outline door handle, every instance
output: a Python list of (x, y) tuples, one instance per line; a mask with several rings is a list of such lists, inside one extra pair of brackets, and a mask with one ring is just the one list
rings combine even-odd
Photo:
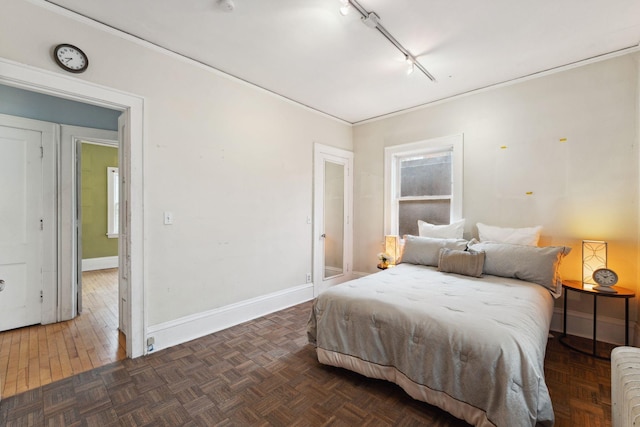
[(0, 292), (4, 290), (5, 286), (5, 281), (1, 279), (0, 280)]

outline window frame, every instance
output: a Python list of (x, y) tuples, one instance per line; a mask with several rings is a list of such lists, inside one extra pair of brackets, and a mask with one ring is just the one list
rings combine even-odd
[[(107, 221), (108, 225), (106, 234), (108, 238), (119, 238), (119, 168), (117, 167), (107, 167)], [(117, 218), (118, 222), (115, 222)]]
[(400, 161), (408, 157), (447, 151), (452, 151), (452, 191), (451, 196), (436, 196), (404, 197), (403, 200), (441, 200), (450, 199), (450, 223), (462, 219), (463, 203), (463, 134), (459, 134), (393, 146), (384, 148), (384, 229), (385, 235), (397, 235), (399, 224), (399, 203)]

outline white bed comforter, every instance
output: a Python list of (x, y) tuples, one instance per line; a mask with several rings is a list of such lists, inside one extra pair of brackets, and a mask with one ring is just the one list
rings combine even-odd
[(413, 397), (437, 406), (476, 426), (552, 426), (554, 421), (554, 413), (544, 377), (543, 363), (553, 307), (553, 299), (548, 290), (538, 285), (513, 279), (490, 276), (475, 278), (438, 272), (435, 268), (408, 264), (402, 264), (394, 268), (333, 287), (316, 298), (308, 324), (308, 340), (316, 346), (320, 363), (346, 368), (370, 377), (389, 380), (398, 384)]

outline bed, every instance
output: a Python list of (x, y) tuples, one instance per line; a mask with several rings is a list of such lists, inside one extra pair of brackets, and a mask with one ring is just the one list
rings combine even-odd
[[(413, 398), (432, 404), (475, 426), (551, 426), (554, 422), (554, 413), (544, 377), (544, 357), (553, 308), (553, 299), (559, 295), (558, 263), (570, 248), (559, 247), (541, 248), (484, 243), (466, 249), (467, 241), (414, 238), (421, 246), (416, 258), (392, 268), (330, 288), (315, 299), (307, 328), (309, 342), (315, 346), (319, 363), (348, 369), (369, 377), (387, 380), (399, 385)], [(444, 252), (460, 256), (465, 251), (483, 257), (480, 274), (458, 274), (442, 267)]]

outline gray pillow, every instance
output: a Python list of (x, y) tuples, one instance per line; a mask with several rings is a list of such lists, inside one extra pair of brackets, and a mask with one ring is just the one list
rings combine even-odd
[(405, 243), (401, 259), (401, 263), (408, 263), (431, 266), (438, 266), (439, 255), (442, 248), (461, 250), (465, 249), (468, 242), (463, 239), (444, 239), (414, 236), (405, 234), (404, 239)]
[(438, 266), (438, 271), (460, 274), (475, 277), (479, 277), (482, 275), (485, 258), (485, 252), (472, 250), (467, 251), (442, 248), (440, 251)]
[(477, 251), (484, 251), (486, 255), (483, 270), (484, 274), (513, 278), (538, 284), (547, 288), (557, 299), (561, 294), (562, 286), (559, 271), (560, 262), (572, 249), (568, 247), (560, 246), (539, 247), (504, 243), (483, 242), (470, 245), (470, 249)]

